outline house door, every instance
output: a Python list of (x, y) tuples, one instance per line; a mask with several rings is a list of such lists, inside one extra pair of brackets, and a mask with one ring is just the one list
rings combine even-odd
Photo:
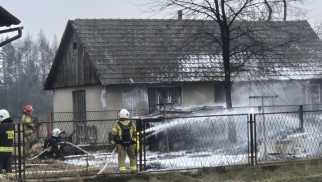
[(84, 90), (81, 90), (77, 91), (73, 91), (73, 106), (74, 116), (74, 120), (86, 120), (86, 107), (85, 96), (85, 92)]

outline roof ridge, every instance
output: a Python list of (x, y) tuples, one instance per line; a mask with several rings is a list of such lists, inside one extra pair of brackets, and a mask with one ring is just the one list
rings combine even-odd
[[(71, 21), (75, 21), (90, 20), (96, 21), (107, 20), (118, 21), (122, 20), (127, 21), (125, 20), (144, 21), (178, 21), (178, 19), (174, 19), (154, 18), (118, 18), (74, 18), (76, 19), (71, 19)], [(235, 22), (247, 22), (264, 23), (280, 23), (297, 22), (307, 22), (307, 20), (289, 20), (285, 21), (281, 20), (265, 21), (258, 21), (252, 20), (254, 21), (249, 21), (235, 20)], [(185, 19), (182, 21), (212, 21), (214, 20), (200, 19)]]

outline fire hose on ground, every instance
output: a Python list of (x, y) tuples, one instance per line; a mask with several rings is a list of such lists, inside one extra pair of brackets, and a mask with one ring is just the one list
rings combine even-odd
[[(59, 144), (67, 144), (76, 148), (88, 155), (90, 154), (90, 153), (81, 148), (74, 144), (67, 142), (59, 142)], [(49, 147), (45, 149), (40, 153), (33, 157), (33, 158), (27, 160), (33, 160), (37, 158), (46, 152), (53, 147)]]
[(114, 147), (114, 148), (110, 156), (110, 158), (109, 158), (104, 166), (97, 174), (98, 176), (100, 174), (105, 170), (109, 163), (112, 158), (112, 157), (115, 152), (117, 147)]

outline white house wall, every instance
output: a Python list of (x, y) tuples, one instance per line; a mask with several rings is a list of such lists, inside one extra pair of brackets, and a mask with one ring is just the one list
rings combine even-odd
[[(108, 86), (104, 88), (103, 86), (90, 86), (73, 88), (55, 89), (53, 93), (54, 112), (73, 112), (73, 107), (72, 92), (78, 90), (85, 90), (86, 100), (86, 111), (95, 111), (118, 110), (124, 108), (132, 111), (137, 110), (143, 110), (148, 109), (148, 96), (147, 91), (150, 86), (130, 86)], [(261, 105), (261, 99), (249, 99), (250, 96), (278, 96), (274, 98), (265, 99), (265, 105), (290, 105), (311, 104), (306, 97), (312, 93), (307, 92), (306, 85), (293, 82), (282, 83), (276, 83), (272, 82), (264, 87), (259, 87), (254, 83), (250, 85), (246, 82), (238, 84), (232, 84), (232, 95), (233, 107), (244, 106), (257, 106)], [(182, 99), (182, 106), (184, 107), (210, 105), (219, 105), (215, 103), (214, 84), (210, 83), (192, 83), (190, 84), (185, 84), (181, 85)], [(133, 115), (139, 114), (141, 113), (133, 113)]]
[[(53, 93), (54, 111), (55, 113), (60, 112), (73, 112), (73, 100), (72, 91), (85, 90), (86, 104), (86, 111), (101, 111), (118, 110), (125, 108), (131, 111), (132, 116), (137, 115), (144, 110), (148, 109), (148, 96), (147, 91), (150, 86), (131, 86), (128, 85), (124, 86), (91, 86), (59, 89), (55, 89)], [(249, 99), (250, 96), (278, 96), (275, 98), (264, 99), (264, 105), (290, 105), (311, 104), (306, 97), (311, 94), (305, 91), (306, 86), (303, 84), (298, 84), (294, 82), (280, 83), (276, 83), (272, 82), (265, 86), (260, 87), (254, 83), (250, 85), (245, 82), (238, 84), (232, 84), (232, 95), (233, 107), (244, 106), (259, 106), (262, 104), (260, 98), (256, 99)], [(182, 107), (201, 106), (208, 105), (206, 106), (219, 105), (215, 103), (214, 84), (210, 83), (191, 83), (189, 84), (181, 84), (182, 100)]]
[[(292, 105), (311, 104), (306, 102), (306, 96), (305, 89), (306, 85), (294, 82), (288, 81), (290, 82), (272, 82), (264, 84), (259, 85), (254, 83), (250, 84), (246, 82), (241, 83), (232, 85), (232, 99), (234, 107), (241, 106), (262, 106), (262, 101), (260, 97), (264, 96), (264, 105)], [(249, 98), (252, 96), (256, 96), (259, 98)]]
[[(124, 108), (132, 111), (137, 110), (143, 110), (148, 109), (148, 96), (147, 91), (149, 87), (147, 86), (105, 86), (107, 87), (99, 86), (88, 86), (84, 87), (66, 88), (59, 89), (55, 89), (53, 93), (54, 111), (55, 113), (60, 112), (73, 112), (73, 100), (72, 91), (85, 90), (86, 104), (86, 111), (95, 111), (118, 110)], [(197, 83), (199, 84), (193, 83), (195, 84), (186, 84), (181, 86), (182, 92), (182, 106), (185, 107), (200, 105), (214, 105), (214, 84)], [(135, 114), (140, 114), (138, 113), (132, 113)]]
[(64, 88), (60, 88), (62, 89), (54, 89), (53, 92), (53, 109), (54, 113), (61, 112), (73, 112), (73, 102), (72, 97), (73, 99), (72, 93), (72, 89)]
[(62, 112), (73, 112), (73, 99), (72, 92), (74, 91), (85, 90), (86, 106), (86, 111), (91, 111), (118, 110), (122, 108), (127, 108), (130, 110), (138, 108), (141, 109), (146, 109), (147, 105), (147, 92), (144, 87), (140, 87), (126, 88), (122, 86), (110, 86), (105, 88), (101, 86), (88, 86), (84, 87), (67, 88), (55, 89), (53, 92), (53, 101), (54, 109), (53, 107), (55, 113)]
[[(83, 90), (85, 91), (86, 105), (86, 110), (89, 111), (102, 111), (103, 109), (101, 102), (100, 93), (101, 95), (102, 87), (100, 86), (90, 86), (85, 87), (65, 88), (57, 89), (53, 90), (53, 107), (54, 113), (65, 113), (74, 112), (73, 109), (73, 96), (72, 92), (75, 91)], [(70, 121), (71, 120), (73, 118), (69, 117)], [(61, 119), (66, 120), (66, 118), (62, 119), (64, 118)]]

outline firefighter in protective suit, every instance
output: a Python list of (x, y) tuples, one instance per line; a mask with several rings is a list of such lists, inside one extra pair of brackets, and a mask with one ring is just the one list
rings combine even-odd
[(0, 128), (0, 181), (2, 181), (4, 177), (2, 173), (4, 169), (5, 170), (7, 174), (9, 179), (13, 179), (13, 175), (11, 165), (11, 155), (13, 151), (14, 130), (15, 126), (9, 123), (13, 123), (13, 120), (11, 119), (8, 111), (4, 109), (0, 109), (0, 119), (1, 123)]
[(60, 142), (60, 134), (64, 133), (58, 128), (54, 128), (56, 129), (53, 129), (51, 138), (50, 138), (47, 140), (45, 140), (44, 148), (50, 148), (47, 151), (47, 155), (50, 157), (55, 157), (53, 158), (61, 157), (65, 144)]
[(119, 153), (118, 158), (119, 169), (120, 173), (126, 173), (126, 166), (125, 162), (126, 158), (126, 154), (127, 154), (130, 160), (130, 169), (132, 173), (136, 173), (137, 171), (136, 151), (135, 153), (136, 145), (136, 129), (135, 124), (134, 124), (129, 120), (129, 116), (130, 114), (126, 109), (122, 109), (119, 114), (120, 119), (115, 122), (112, 133), (112, 145), (117, 145), (118, 153)]
[(30, 117), (32, 110), (33, 112), (33, 107), (30, 105), (26, 105), (28, 106), (25, 106), (22, 118), (22, 122), (24, 125), (24, 134), (26, 141), (25, 141), (26, 143), (25, 154), (28, 155), (31, 153), (32, 143), (35, 137), (35, 126), (32, 121), (31, 116)]

